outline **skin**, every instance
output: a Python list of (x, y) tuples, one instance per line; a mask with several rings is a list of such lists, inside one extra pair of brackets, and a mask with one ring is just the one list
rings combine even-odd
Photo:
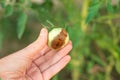
[(5, 57), (1, 59), (0, 60), (0, 77), (4, 80), (49, 80), (57, 73), (66, 66), (69, 62), (71, 58), (70, 57), (68, 54), (72, 48), (72, 44), (69, 40), (69, 43), (63, 48), (59, 50), (55, 50), (51, 49), (47, 46), (47, 38), (48, 34), (47, 29), (43, 28), (41, 31), (39, 36), (38, 39), (23, 49), (16, 52)]

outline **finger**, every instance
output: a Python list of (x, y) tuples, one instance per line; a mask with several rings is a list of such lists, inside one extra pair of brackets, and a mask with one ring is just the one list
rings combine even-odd
[(34, 61), (37, 65), (39, 65), (43, 63), (48, 61), (48, 60), (52, 58), (52, 56), (56, 54), (58, 52), (55, 50), (50, 50), (50, 51), (43, 56), (42, 56)]
[(25, 79), (28, 80), (34, 80), (30, 77), (32, 76), (26, 75), (25, 74)]
[(45, 55), (47, 52), (51, 50), (48, 46), (47, 44), (44, 49), (40, 51), (41, 55)]
[(34, 67), (28, 70), (27, 70), (26, 74), (33, 80), (44, 80), (41, 78), (43, 78), (41, 74), (41, 72), (37, 66), (35, 66), (37, 65), (33, 63), (33, 65)]
[(34, 58), (33, 60), (35, 60), (44, 55), (45, 55), (45, 53), (49, 52), (51, 49), (46, 45)]
[(55, 64), (43, 72), (43, 74), (44, 80), (48, 80), (54, 76), (56, 74), (67, 65), (70, 60), (71, 59), (69, 55), (68, 55), (64, 57), (60, 60), (60, 61)]
[[(40, 65), (40, 70), (43, 71), (50, 67), (52, 65), (59, 61), (59, 60), (68, 54), (72, 48), (72, 46), (70, 42), (68, 45), (58, 52), (53, 56), (50, 58), (51, 59), (46, 62)], [(49, 58), (49, 57), (48, 56), (48, 58)]]
[[(54, 49), (50, 50), (47, 54), (46, 52), (44, 56), (42, 56), (34, 61), (37, 65), (40, 65), (44, 63), (45, 61), (45, 63), (53, 57), (58, 51), (58, 50), (52, 50)], [(72, 44), (70, 41), (69, 44)], [(61, 51), (59, 51), (59, 52), (60, 52)], [(49, 64), (49, 63), (48, 62), (48, 64)]]
[(23, 49), (21, 53), (23, 54), (27, 54), (25, 55), (32, 58), (34, 58), (34, 56), (38, 54), (41, 49), (43, 49), (43, 48), (47, 43), (47, 38), (48, 34), (47, 29), (43, 28), (41, 31), (39, 36), (37, 40), (25, 48)]
[[(38, 65), (38, 66), (44, 63), (45, 61), (45, 63), (53, 57), (58, 51), (59, 50), (52, 50), (54, 49), (50, 50), (47, 54), (46, 52), (45, 55), (40, 57), (41, 58), (39, 58), (33, 61)], [(70, 40), (69, 44), (72, 44)], [(48, 62), (48, 64), (49, 64), (49, 63)]]

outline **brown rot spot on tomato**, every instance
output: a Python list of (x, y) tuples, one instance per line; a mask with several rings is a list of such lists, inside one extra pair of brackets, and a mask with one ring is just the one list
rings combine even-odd
[(55, 28), (49, 32), (48, 46), (54, 49), (59, 49), (63, 47), (67, 44), (69, 40), (69, 36), (66, 30), (62, 28)]

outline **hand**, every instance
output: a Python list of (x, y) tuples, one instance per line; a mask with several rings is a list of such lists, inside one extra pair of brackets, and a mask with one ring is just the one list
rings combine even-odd
[(61, 70), (61, 69), (65, 67), (70, 60), (70, 56), (68, 54), (69, 52), (72, 48), (72, 43), (70, 42), (63, 48), (60, 50), (56, 50), (50, 49), (47, 45), (47, 39), (48, 33), (46, 29), (44, 28), (43, 28), (37, 40), (25, 48), (19, 51), (5, 57), (1, 59), (0, 60), (0, 77), (4, 80), (48, 80)]

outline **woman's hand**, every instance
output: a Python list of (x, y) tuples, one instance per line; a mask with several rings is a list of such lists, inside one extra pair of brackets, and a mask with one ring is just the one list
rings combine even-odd
[(25, 48), (19, 51), (5, 57), (1, 59), (0, 60), (0, 77), (4, 80), (49, 80), (57, 73), (63, 68), (65, 67), (70, 60), (70, 56), (68, 54), (69, 52), (72, 48), (72, 43), (70, 42), (63, 48), (59, 50), (54, 50), (50, 49), (47, 45), (47, 41), (48, 33), (46, 29), (44, 28), (43, 28), (37, 40)]

